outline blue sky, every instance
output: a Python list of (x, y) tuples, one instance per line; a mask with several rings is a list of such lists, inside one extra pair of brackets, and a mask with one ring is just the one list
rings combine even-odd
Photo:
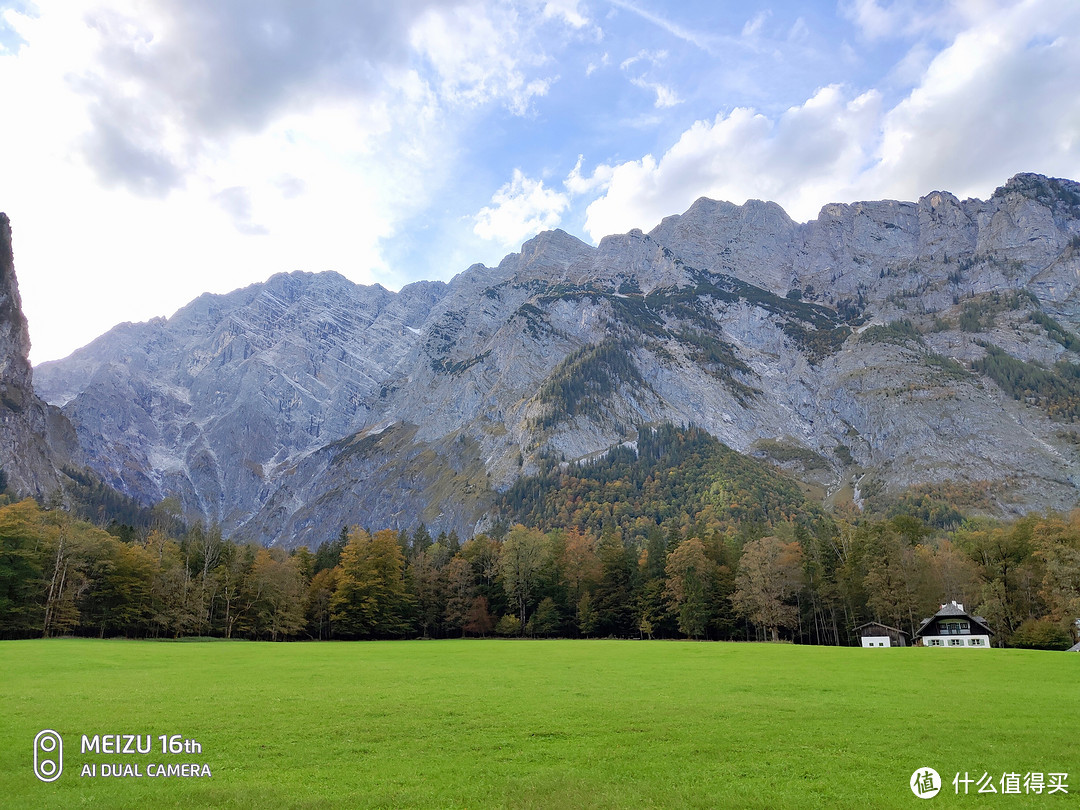
[(356, 281), (397, 288), (415, 279), (448, 279), (475, 262), (493, 264), (541, 229), (559, 227), (593, 244), (608, 233), (650, 228), (703, 195), (728, 200), (773, 199), (799, 221), (814, 218), (823, 203), (885, 198), (912, 199), (936, 189), (982, 198), (1019, 170), (1080, 179), (1080, 4), (1072, 0), (840, 0), (836, 2), (754, 2), (629, 0), (399, 0), (395, 3), (264, 0), (97, 0), (39, 4), (0, 1), (0, 79), (6, 116), (0, 131), (0, 208), (12, 217), (17, 267), (37, 362), (63, 356), (119, 322), (170, 314), (202, 291), (225, 292), (289, 270), (336, 270)]

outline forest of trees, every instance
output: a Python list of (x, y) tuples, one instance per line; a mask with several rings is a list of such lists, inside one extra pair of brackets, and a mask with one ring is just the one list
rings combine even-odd
[(216, 528), (182, 523), (175, 500), (146, 510), (108, 492), (93, 479), (79, 480), (75, 505), (70, 511), (0, 494), (0, 638), (76, 635), (171, 638), (191, 636), (262, 639), (365, 639), (480, 636), (673, 638), (789, 641), (836, 645), (857, 643), (851, 628), (872, 619), (912, 632), (946, 600), (960, 601), (988, 619), (996, 644), (1061, 649), (1074, 643), (1080, 611), (1080, 515), (1031, 515), (1006, 524), (970, 515), (986, 510), (992, 501), (989, 483), (922, 485), (890, 498), (874, 480), (863, 481), (864, 512), (851, 505), (827, 514), (776, 468), (735, 452), (699, 428), (664, 425), (639, 429), (637, 439), (583, 465), (546, 459), (541, 473), (521, 478), (496, 504), (502, 519), (489, 531), (464, 540), (453, 533), (432, 536), (423, 525), (410, 532), (346, 527), (314, 549), (265, 548), (229, 540)]
[(456, 535), (349, 529), (315, 549), (286, 550), (233, 543), (216, 530), (195, 526), (177, 533), (157, 525), (136, 530), (113, 523), (109, 531), (29, 499), (0, 505), (0, 638), (72, 635), (146, 637), (212, 636), (257, 639), (362, 639), (479, 636), (676, 638), (790, 641), (817, 644), (855, 644), (850, 628), (872, 618), (910, 631), (948, 599), (957, 599), (981, 613), (995, 631), (994, 644), (1059, 649), (1073, 643), (1080, 609), (1080, 514), (1029, 516), (1007, 524), (973, 518), (945, 531), (907, 513), (881, 519), (838, 517), (810, 524), (783, 520), (743, 534), (735, 526), (673, 520), (640, 533), (614, 526), (596, 531), (571, 527), (543, 531), (518, 524), (461, 541)]

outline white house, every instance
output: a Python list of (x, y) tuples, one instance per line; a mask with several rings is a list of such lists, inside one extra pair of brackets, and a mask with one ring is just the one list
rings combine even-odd
[(944, 606), (932, 617), (924, 620), (915, 633), (916, 642), (925, 647), (964, 647), (989, 648), (991, 632), (984, 618), (967, 613), (962, 604), (952, 601)]

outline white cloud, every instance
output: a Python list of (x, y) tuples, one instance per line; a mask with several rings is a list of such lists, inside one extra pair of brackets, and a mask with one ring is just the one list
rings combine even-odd
[(605, 189), (610, 184), (613, 174), (612, 166), (603, 165), (597, 166), (591, 177), (584, 177), (581, 172), (584, 159), (583, 155), (579, 155), (577, 162), (565, 181), (564, 185), (572, 196), (586, 195), (600, 189)]
[(529, 113), (535, 100), (547, 95), (551, 85), (558, 77), (546, 79), (536, 79), (526, 83), (522, 81), (516, 81), (510, 84), (509, 88), (512, 92), (507, 101), (507, 107), (514, 115), (524, 116)]
[(850, 2), (841, 4), (841, 10), (859, 29), (862, 35), (872, 40), (884, 37), (895, 33), (897, 27), (905, 24), (907, 20), (897, 11), (893, 11), (878, 4), (877, 0), (853, 0)]
[(476, 215), (474, 231), (482, 239), (495, 241), (506, 247), (515, 247), (523, 241), (541, 231), (558, 227), (562, 214), (569, 206), (568, 195), (545, 187), (542, 180), (534, 180), (525, 176), (519, 169), (515, 169), (511, 182), (501, 187), (492, 197), (493, 207), (485, 207)]
[(1080, 174), (1080, 100), (1072, 78), (1080, 74), (1080, 6), (1067, 0), (1034, 0), (989, 14), (957, 37), (932, 60), (916, 89), (884, 116), (878, 164), (863, 177), (862, 188), (883, 187), (911, 195), (942, 186), (962, 196), (983, 194), (1018, 171), (1033, 171), (1074, 177)]
[[(985, 196), (1016, 172), (1033, 171), (1071, 177), (1080, 176), (1080, 97), (1072, 86), (1080, 70), (1080, 6), (1065, 0), (1030, 0), (1026, 3), (994, 7), (929, 59), (922, 45), (897, 67), (907, 75), (921, 64), (924, 71), (911, 91), (889, 110), (877, 90), (858, 93), (843, 85), (823, 87), (804, 103), (773, 117), (745, 107), (693, 124), (659, 159), (651, 155), (598, 169), (594, 176), (604, 176), (603, 191), (587, 208), (586, 229), (593, 239), (635, 227), (650, 228), (668, 214), (685, 210), (699, 195), (740, 202), (752, 198), (776, 200), (797, 220), (813, 219), (824, 202), (890, 197), (910, 200), (933, 189), (948, 189), (961, 196)], [(885, 22), (872, 15), (908, 7), (858, 3), (867, 31), (884, 33)], [(568, 183), (581, 183), (579, 164)]]
[(31, 14), (5, 10), (0, 77), (8, 126), (0, 127), (0, 182), (4, 210), (12, 217), (24, 305), (32, 326), (35, 362), (63, 355), (119, 321), (166, 315), (204, 291), (224, 292), (281, 271), (337, 269), (361, 283), (403, 276), (384, 259), (387, 242), (437, 199), (463, 159), (463, 133), (490, 109), (525, 116), (558, 78), (549, 71), (539, 25), (575, 25), (576, 3), (486, 4), (471, 0), (404, 0), (391, 4), (342, 4), (329, 13), (313, 13), (307, 6), (243, 0), (222, 4), (207, 0), (93, 0), (79, 5), (43, 4)]
[(547, 0), (543, 10), (544, 16), (550, 18), (559, 18), (563, 20), (573, 28), (581, 28), (589, 24), (589, 18), (581, 11), (579, 0)]
[[(62, 355), (118, 322), (168, 314), (203, 291), (224, 292), (286, 269), (340, 269), (359, 281), (372, 281), (384, 266), (380, 245), (440, 182), (442, 168), (455, 154), (454, 128), (423, 83), (389, 62), (379, 84), (349, 98), (325, 90), (322, 76), (309, 85), (312, 95), (299, 107), (290, 101), (259, 107), (259, 123), (251, 125), (241, 112), (218, 111), (204, 98), (197, 109), (184, 103), (184, 79), (157, 76), (160, 65), (137, 66), (137, 57), (151, 42), (164, 46), (178, 35), (167, 15), (148, 14), (132, 23), (124, 5), (95, 6), (94, 24), (46, 5), (40, 16), (17, 19), (18, 30), (26, 41), (17, 57), (0, 57), (0, 84), (6, 87), (5, 115), (20, 125), (0, 128), (0, 151), (20, 158), (0, 164), (5, 210), (12, 216), (24, 306), (31, 322), (35, 361)], [(109, 55), (120, 49), (134, 62)]]
[(922, 0), (842, 0), (839, 6), (840, 14), (854, 23), (862, 37), (870, 41), (903, 37), (930, 35), (945, 38), (954, 36), (960, 31), (1012, 5), (1018, 5), (1012, 0), (949, 0), (945, 2), (926, 2)]
[(529, 110), (533, 99), (546, 94), (553, 78), (526, 80), (526, 69), (533, 59), (518, 33), (526, 28), (512, 5), (487, 7), (487, 13), (478, 13), (477, 8), (430, 9), (413, 25), (411, 44), (430, 61), (439, 77), (441, 95), (448, 104), (474, 106), (500, 100), (516, 115), (525, 115)]
[(787, 110), (775, 121), (744, 107), (710, 121), (698, 121), (680, 137), (679, 141), (658, 160), (651, 155), (610, 168), (611, 178), (605, 194), (587, 208), (586, 228), (594, 239), (634, 227), (650, 228), (668, 214), (684, 210), (698, 197), (705, 196), (741, 202), (750, 197), (777, 200), (797, 219), (815, 216), (830, 182), (837, 178), (853, 179), (866, 160), (878, 118), (878, 97), (873, 92), (850, 100), (838, 86), (821, 89), (804, 104)]
[[(453, 16), (465, 0), (449, 3), (421, 0), (369, 7), (345, 7), (336, 14), (319, 14), (298, 6), (237, 1), (223, 5), (206, 0), (164, 0), (149, 6), (134, 0), (100, 0), (66, 16), (83, 23), (82, 38), (92, 47), (87, 59), (69, 63), (69, 87), (83, 100), (90, 125), (79, 148), (102, 182), (146, 195), (163, 196), (182, 187), (204, 157), (237, 136), (263, 132), (283, 115), (302, 113), (344, 100), (359, 110), (382, 105), (413, 57), (409, 35), (422, 11)], [(64, 13), (49, 10), (41, 39), (48, 39)]]

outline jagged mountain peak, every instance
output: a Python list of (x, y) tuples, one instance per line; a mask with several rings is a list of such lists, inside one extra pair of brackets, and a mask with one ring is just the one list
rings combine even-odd
[(918, 206), (933, 211), (944, 207), (953, 208), (957, 208), (961, 207), (961, 202), (955, 195), (947, 191), (934, 191), (921, 197), (918, 202)]
[(799, 227), (777, 203), (749, 200), (741, 205), (701, 197), (684, 214), (665, 218), (648, 236), (675, 251), (679, 258), (694, 267), (728, 274), (775, 292), (786, 292), (793, 257), (794, 237)]
[(499, 272), (508, 277), (523, 275), (535, 277), (558, 277), (568, 268), (589, 258), (595, 249), (560, 229), (555, 229), (542, 232), (524, 243), (519, 252), (510, 254), (501, 261), (498, 267)]
[(337, 294), (341, 291), (351, 292), (358, 288), (363, 288), (377, 294), (389, 293), (386, 289), (377, 283), (366, 285), (357, 284), (336, 271), (328, 270), (315, 272), (302, 270), (274, 274), (261, 285), (253, 285), (263, 294), (269, 293), (287, 296), (288, 300), (293, 300), (311, 292)]
[(529, 256), (537, 254), (543, 251), (562, 251), (577, 254), (588, 253), (593, 249), (585, 242), (561, 229), (544, 230), (532, 238), (523, 243), (520, 252), (521, 256)]
[(661, 234), (670, 232), (680, 223), (684, 228), (691, 223), (698, 225), (705, 225), (723, 229), (725, 223), (746, 223), (751, 224), (758, 223), (775, 227), (778, 223), (783, 227), (795, 224), (784, 209), (777, 202), (748, 199), (742, 205), (701, 196), (682, 214), (665, 217), (660, 224), (649, 233), (655, 237)]
[(1063, 202), (1069, 205), (1080, 205), (1080, 183), (1069, 179), (1050, 177), (1035, 173), (1018, 173), (1001, 186), (996, 189), (991, 199), (1003, 197), (1014, 193), (1047, 204)]
[(655, 240), (649, 235), (639, 228), (634, 228), (624, 233), (618, 234), (610, 234), (603, 237), (598, 244), (598, 250), (602, 251), (616, 251), (622, 249), (626, 246), (636, 244), (648, 244), (655, 245)]

